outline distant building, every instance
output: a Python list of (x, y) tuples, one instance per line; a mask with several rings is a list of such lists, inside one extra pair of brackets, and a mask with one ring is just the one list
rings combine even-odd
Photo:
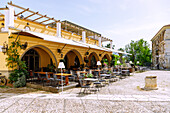
[(166, 25), (162, 27), (155, 36), (151, 39), (152, 43), (152, 64), (154, 69), (165, 69), (170, 68), (170, 25)]

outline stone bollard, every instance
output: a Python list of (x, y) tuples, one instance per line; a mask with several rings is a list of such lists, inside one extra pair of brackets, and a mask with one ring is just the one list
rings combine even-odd
[(157, 86), (157, 76), (146, 76), (145, 81), (145, 85), (144, 90), (157, 90), (158, 89)]

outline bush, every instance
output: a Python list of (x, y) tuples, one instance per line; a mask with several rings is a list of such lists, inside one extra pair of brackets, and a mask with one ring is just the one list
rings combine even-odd
[(19, 77), (17, 81), (13, 83), (13, 86), (16, 88), (20, 87), (24, 87), (26, 84), (26, 79), (25, 75), (21, 75), (23, 76)]

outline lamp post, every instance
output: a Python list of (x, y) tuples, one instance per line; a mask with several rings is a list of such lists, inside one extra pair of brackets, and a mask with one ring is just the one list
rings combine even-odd
[(61, 75), (62, 87), (62, 93), (63, 91), (63, 78), (62, 74), (63, 76), (62, 69), (62, 68), (65, 68), (64, 62), (59, 62), (58, 68), (60, 68), (61, 70)]
[(98, 71), (99, 69), (100, 64), (101, 66), (101, 62), (99, 61), (97, 61)]

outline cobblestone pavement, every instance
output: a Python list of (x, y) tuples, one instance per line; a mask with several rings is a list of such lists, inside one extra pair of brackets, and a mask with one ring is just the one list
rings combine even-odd
[[(18, 113), (22, 112), (27, 113), (33, 112), (35, 113), (40, 112), (45, 113), (43, 112), (56, 113), (108, 113), (106, 112), (113, 113), (117, 112), (124, 113), (170, 113), (170, 71), (150, 71), (142, 73), (135, 73), (134, 76), (127, 77), (127, 78), (110, 84), (110, 85), (103, 87), (99, 92), (92, 94), (79, 94), (80, 88), (76, 88), (67, 90), (62, 93), (58, 94), (46, 94), (42, 92), (35, 93), (20, 94), (4, 93), (0, 93), (0, 112), (9, 113)], [(147, 91), (139, 90), (137, 86), (142, 88), (145, 84), (144, 78), (149, 75), (153, 75), (157, 76), (158, 90)]]

